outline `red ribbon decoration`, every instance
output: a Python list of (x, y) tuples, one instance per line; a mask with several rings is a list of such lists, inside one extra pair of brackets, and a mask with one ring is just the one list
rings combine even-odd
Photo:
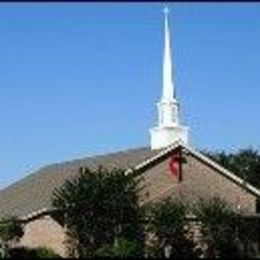
[(177, 154), (175, 154), (171, 157), (168, 165), (169, 169), (171, 175), (179, 176), (180, 174), (180, 168), (181, 158), (179, 153)]

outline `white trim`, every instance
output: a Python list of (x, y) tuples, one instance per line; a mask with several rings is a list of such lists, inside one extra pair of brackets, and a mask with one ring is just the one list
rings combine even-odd
[(50, 211), (50, 208), (48, 211), (48, 209), (44, 207), (45, 208), (38, 209), (40, 210), (34, 211), (32, 212), (27, 215), (24, 216), (20, 218), (22, 221), (25, 221), (31, 218), (35, 217), (40, 214)]
[(165, 148), (160, 152), (154, 156), (149, 158), (146, 160), (140, 163), (133, 168), (130, 168), (126, 170), (125, 174), (127, 175), (135, 171), (139, 170), (160, 158), (161, 157), (165, 155), (169, 152), (175, 149), (180, 146), (184, 146), (182, 141), (180, 140)]
[(126, 175), (134, 171), (137, 171), (155, 161), (164, 155), (180, 146), (181, 147), (182, 147), (189, 152), (200, 159), (219, 171), (228, 178), (239, 184), (257, 196), (260, 197), (260, 190), (250, 184), (230, 171), (226, 169), (220, 165), (209, 158), (205, 156), (201, 153), (192, 149), (193, 148), (189, 147), (182, 142), (181, 141), (177, 141), (160, 152), (154, 156), (141, 163), (137, 165), (132, 169), (128, 169), (126, 172)]
[(204, 155), (203, 154), (192, 149), (187, 147), (183, 147), (186, 149), (194, 155), (198, 157), (202, 160), (204, 161), (221, 172), (229, 178), (243, 186), (247, 189), (249, 190), (256, 195), (260, 197), (260, 190), (250, 184), (230, 171), (220, 165)]

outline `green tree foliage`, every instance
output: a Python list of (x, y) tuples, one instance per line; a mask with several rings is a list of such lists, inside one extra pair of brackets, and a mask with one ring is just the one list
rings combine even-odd
[(19, 241), (19, 240), (23, 235), (24, 234), (22, 224), (15, 216), (12, 216), (8, 218), (1, 219), (0, 224), (0, 244), (1, 242), (3, 253), (2, 251), (2, 256), (7, 257), (8, 257), (8, 251), (9, 249), (12, 245), (12, 243)]
[(138, 246), (136, 242), (130, 241), (127, 240), (123, 238), (119, 238), (116, 242), (112, 244), (108, 244), (101, 247), (101, 248), (97, 250), (96, 255), (96, 256), (103, 257), (118, 257), (122, 258), (135, 257), (136, 255), (136, 251), (138, 250)]
[(78, 176), (72, 180), (67, 180), (61, 188), (56, 190), (54, 194), (53, 204), (54, 208), (58, 210), (66, 227), (69, 238), (70, 247), (76, 251), (76, 255), (83, 257), (88, 257), (95, 256), (97, 250), (106, 245), (112, 244), (120, 237), (134, 242), (138, 241), (137, 245), (136, 256), (141, 255), (143, 236), (141, 216), (141, 211), (138, 203), (137, 188), (139, 181), (130, 174), (126, 176), (123, 170), (116, 169), (109, 171), (101, 167), (97, 171), (92, 171), (87, 168), (82, 168)]
[(202, 227), (201, 231), (203, 239), (207, 247), (206, 253), (206, 257), (214, 258), (219, 257), (229, 257), (252, 256), (256, 253), (252, 250), (250, 250), (250, 246), (256, 238), (256, 232), (257, 232), (255, 224), (252, 220), (245, 219), (242, 215), (235, 212), (231, 209), (227, 203), (222, 200), (218, 198), (214, 198), (206, 200), (205, 199), (201, 200), (196, 209), (196, 214), (201, 223)]
[(17, 218), (13, 216), (13, 217), (2, 219), (0, 225), (0, 237), (2, 241), (6, 241), (19, 240), (19, 239), (23, 234), (23, 229), (21, 223)]
[(154, 237), (153, 244), (149, 246), (149, 251), (152, 256), (159, 257), (182, 257), (184, 258), (189, 257), (193, 257), (197, 256), (195, 250), (195, 245), (192, 240), (189, 233), (188, 226), (188, 222), (186, 217), (187, 213), (187, 208), (181, 201), (170, 199), (166, 199), (166, 200), (154, 203), (148, 206), (147, 211), (148, 223), (148, 227), (147, 231)]
[(260, 155), (258, 151), (253, 149), (254, 148), (246, 148), (248, 149), (243, 149), (239, 151), (236, 153), (227, 153), (223, 151), (219, 152), (208, 152), (204, 151), (203, 153), (211, 158), (224, 167), (228, 169), (233, 172), (246, 181), (247, 181), (257, 187), (260, 188), (260, 174), (259, 176), (260, 168)]

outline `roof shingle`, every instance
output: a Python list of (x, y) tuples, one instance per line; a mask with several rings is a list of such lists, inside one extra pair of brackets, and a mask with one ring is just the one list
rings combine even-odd
[(134, 166), (144, 161), (158, 153), (158, 150), (152, 150), (146, 146), (142, 148), (134, 149), (122, 151), (105, 155), (102, 155), (58, 163), (43, 167), (34, 173), (0, 191), (0, 218), (13, 215), (20, 217), (23, 217), (31, 213), (39, 210), (43, 208), (49, 209), (51, 205), (51, 199), (54, 189), (61, 186), (66, 180), (78, 174), (80, 167), (88, 167), (92, 170), (101, 165), (108, 169), (117, 168), (126, 169)]

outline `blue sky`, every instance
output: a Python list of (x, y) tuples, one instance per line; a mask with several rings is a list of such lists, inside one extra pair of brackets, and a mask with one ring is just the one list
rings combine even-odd
[[(163, 37), (163, 24), (162, 3), (1, 3), (0, 8), (0, 94), (0, 189), (47, 164), (142, 146), (149, 145), (149, 128), (155, 125), (157, 118), (155, 103), (159, 100), (161, 93), (161, 80)], [(260, 3), (170, 3), (170, 24), (175, 77), (178, 98), (181, 103), (181, 121), (190, 127), (192, 144), (197, 149), (223, 150), (232, 150), (252, 146), (259, 149), (260, 122), (259, 118), (260, 102)]]

